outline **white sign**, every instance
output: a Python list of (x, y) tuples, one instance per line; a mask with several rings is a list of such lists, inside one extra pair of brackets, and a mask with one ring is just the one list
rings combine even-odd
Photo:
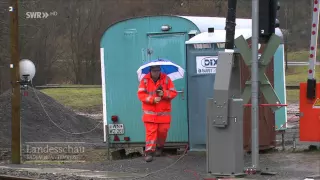
[(197, 74), (215, 74), (216, 72), (217, 63), (218, 59), (218, 56), (197, 56), (196, 59), (196, 66)]
[(29, 19), (45, 19), (49, 17), (50, 16), (57, 16), (57, 12), (55, 11), (49, 13), (47, 12), (26, 12), (26, 18)]
[(109, 134), (124, 134), (124, 125), (122, 124), (110, 124), (108, 125), (109, 129)]

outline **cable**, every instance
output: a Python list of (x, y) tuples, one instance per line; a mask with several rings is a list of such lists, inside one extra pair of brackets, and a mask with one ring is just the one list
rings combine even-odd
[(69, 132), (65, 130), (56, 124), (51, 118), (45, 109), (45, 108), (42, 103), (39, 97), (34, 89), (34, 87), (32, 81), (31, 82), (32, 89), (39, 102), (42, 107), (43, 110), (46, 114), (50, 121), (58, 128), (64, 132), (69, 134), (76, 135), (86, 134), (91, 132), (95, 130), (102, 122), (99, 122), (94, 128), (90, 130), (85, 132), (75, 133)]
[(166, 166), (166, 167), (153, 172), (147, 174), (141, 177), (138, 177), (130, 180), (135, 180), (144, 178), (153, 174), (155, 174), (161, 171), (168, 169), (174, 165), (182, 159), (187, 155), (188, 146), (187, 144), (184, 152), (175, 162), (174, 162), (168, 166)]

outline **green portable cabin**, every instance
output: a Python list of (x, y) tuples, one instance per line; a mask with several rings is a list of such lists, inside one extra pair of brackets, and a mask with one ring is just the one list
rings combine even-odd
[[(201, 151), (206, 150), (206, 139), (207, 134), (206, 129), (206, 103), (209, 98), (214, 98), (214, 91), (215, 73), (217, 68), (218, 53), (225, 50), (225, 42), (226, 34), (225, 30), (217, 30), (213, 32), (204, 32), (195, 36), (186, 42), (187, 48), (187, 67), (188, 71), (186, 72), (188, 88), (188, 101), (189, 141), (190, 151)], [(282, 124), (286, 124), (287, 110), (285, 106), (275, 112), (275, 114), (269, 111), (260, 111), (260, 117), (265, 117), (264, 121), (260, 121), (260, 128), (262, 127), (260, 134), (261, 140), (259, 141), (261, 149), (262, 148), (272, 147), (275, 141), (275, 133), (269, 133), (273, 131), (285, 128)], [(283, 41), (282, 41), (274, 55), (272, 71), (267, 73), (268, 76), (273, 76), (274, 89), (279, 98), (281, 104), (285, 104), (286, 100), (285, 81)], [(250, 146), (251, 140), (247, 130), (251, 131), (251, 124), (249, 123), (251, 115), (249, 111), (244, 111), (244, 132), (244, 147)], [(249, 42), (253, 34), (251, 28), (235, 29), (235, 38), (242, 36)], [(280, 29), (278, 27), (274, 33), (283, 39), (283, 35)], [(239, 72), (246, 74), (251, 73), (243, 69)]]
[[(104, 141), (109, 143), (111, 147), (116, 144), (121, 144), (131, 146), (144, 146), (145, 138), (145, 128), (141, 119), (142, 115), (141, 103), (137, 97), (137, 92), (139, 83), (136, 71), (144, 62), (159, 58), (166, 58), (186, 69), (186, 47), (185, 42), (197, 34), (206, 31), (212, 27), (216, 29), (224, 29), (225, 25), (225, 18), (212, 17), (176, 16), (149, 16), (123, 20), (109, 27), (104, 34), (101, 40), (101, 62), (103, 101), (104, 135)], [(188, 95), (187, 88), (187, 78), (174, 81), (175, 86), (179, 94), (172, 102), (172, 121), (167, 140), (167, 145), (180, 145), (188, 143), (189, 139), (188, 134), (188, 108), (187, 99)], [(251, 19), (236, 19), (236, 28), (251, 28)]]

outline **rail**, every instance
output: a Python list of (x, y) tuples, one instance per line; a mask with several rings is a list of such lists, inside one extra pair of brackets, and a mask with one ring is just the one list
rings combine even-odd
[[(77, 88), (81, 89), (92, 88), (100, 88), (103, 86), (99, 85), (68, 85), (52, 84), (46, 84), (48, 85), (36, 86), (35, 85), (36, 89), (42, 89), (59, 88)], [(296, 90), (300, 89), (300, 86), (298, 85), (288, 85), (287, 84), (286, 89), (291, 90)]]
[(65, 85), (53, 84), (51, 85), (47, 84), (49, 85), (35, 86), (37, 90), (38, 89), (44, 89), (59, 88), (75, 88), (80, 89), (95, 88), (100, 88), (103, 86), (99, 85)]
[(299, 90), (300, 88), (300, 86), (298, 85), (287, 85), (286, 88), (288, 90)]
[[(286, 63), (288, 64), (286, 65), (291, 66), (308, 66), (309, 64), (309, 62), (301, 62), (291, 61)], [(315, 66), (316, 65), (320, 65), (320, 62), (316, 62)]]
[[(45, 85), (41, 86), (36, 86), (36, 89), (42, 89), (59, 88), (77, 88), (81, 89), (92, 88), (99, 88), (103, 87), (100, 85), (69, 85), (71, 86), (65, 85)], [(299, 90), (300, 88), (300, 86), (298, 85), (288, 85), (287, 84), (286, 89), (291, 90)]]
[[(259, 106), (267, 107), (272, 106), (279, 106), (284, 107), (282, 106), (287, 106), (287, 104), (259, 104)], [(253, 105), (251, 104), (244, 104), (245, 107), (249, 107)]]
[(0, 179), (3, 180), (41, 180), (39, 179), (25, 177), (14, 176), (4, 175), (0, 175)]

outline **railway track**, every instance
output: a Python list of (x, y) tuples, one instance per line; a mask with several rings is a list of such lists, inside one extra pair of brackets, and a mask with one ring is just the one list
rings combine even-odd
[(0, 180), (45, 180), (43, 179), (39, 179), (24, 177), (13, 176), (5, 175), (0, 175)]

